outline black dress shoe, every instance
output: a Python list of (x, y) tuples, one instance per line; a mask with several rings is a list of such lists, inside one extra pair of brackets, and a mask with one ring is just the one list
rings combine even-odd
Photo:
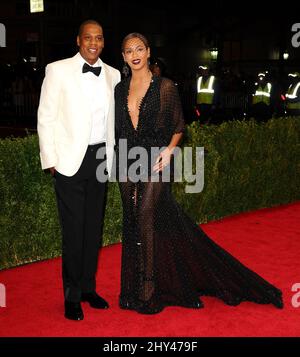
[(107, 309), (109, 306), (109, 304), (101, 297), (95, 292), (91, 292), (89, 293), (82, 293), (81, 301), (83, 302), (87, 302), (89, 303), (91, 307), (98, 309)]
[(65, 301), (65, 318), (72, 320), (76, 320), (78, 321), (83, 320), (84, 317), (82, 309), (80, 303), (71, 302), (69, 301)]

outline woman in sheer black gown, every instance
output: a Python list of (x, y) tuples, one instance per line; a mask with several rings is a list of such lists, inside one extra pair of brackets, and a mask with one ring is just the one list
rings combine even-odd
[[(229, 305), (237, 305), (243, 301), (250, 301), (261, 304), (273, 304), (279, 308), (283, 307), (281, 291), (256, 274), (211, 240), (183, 211), (172, 196), (170, 182), (153, 182), (133, 181), (127, 172), (120, 169), (118, 173), (120, 190), (123, 206), (123, 230), (121, 280), (120, 307), (146, 314), (157, 313), (167, 306), (180, 306), (192, 308), (200, 308), (204, 306), (199, 297), (204, 295), (218, 297)], [(184, 121), (177, 88), (171, 80), (152, 75), (148, 67), (150, 52), (147, 40), (142, 34), (134, 33), (125, 37), (122, 46), (122, 52), (125, 63), (130, 67), (131, 75), (120, 82), (115, 88), (116, 118), (116, 143), (117, 163), (121, 154), (120, 139), (127, 139), (127, 149), (139, 146), (145, 148), (149, 154), (152, 147), (166, 147), (154, 165), (146, 171), (150, 178), (151, 172), (161, 172), (171, 162), (172, 152), (181, 138), (184, 128)], [(127, 168), (133, 163), (129, 159)], [(147, 170), (146, 166), (139, 170)]]

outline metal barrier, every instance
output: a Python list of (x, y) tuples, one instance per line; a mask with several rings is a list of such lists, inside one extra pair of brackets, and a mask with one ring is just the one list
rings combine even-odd
[(249, 95), (238, 92), (227, 92), (229, 93), (225, 93), (221, 94), (220, 99), (220, 107), (226, 109), (238, 109), (238, 108), (247, 110), (247, 109), (249, 105)]
[[(225, 92), (220, 93), (219, 97), (215, 104), (214, 113), (219, 119), (219, 121), (234, 119), (240, 119), (245, 118), (248, 114), (250, 110), (251, 102), (251, 95), (246, 93), (238, 92)], [(200, 114), (196, 110), (196, 95), (191, 92), (181, 92), (180, 94), (185, 117), (187, 121), (199, 120)]]
[(14, 117), (18, 118), (31, 117), (35, 117), (37, 113), (38, 104), (39, 98), (39, 94), (35, 93), (17, 93), (13, 94), (5, 92), (0, 95), (0, 113), (1, 119), (5, 119), (5, 117), (9, 118)]

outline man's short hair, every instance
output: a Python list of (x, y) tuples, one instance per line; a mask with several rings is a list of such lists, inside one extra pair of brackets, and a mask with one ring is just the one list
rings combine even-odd
[(89, 24), (97, 25), (98, 26), (102, 29), (102, 25), (97, 21), (92, 19), (88, 19), (81, 23), (80, 27), (79, 25), (78, 36), (80, 36), (81, 35), (85, 26)]

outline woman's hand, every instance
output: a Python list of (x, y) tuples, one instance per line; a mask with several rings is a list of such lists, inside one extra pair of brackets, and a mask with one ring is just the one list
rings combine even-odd
[(166, 166), (170, 164), (171, 158), (174, 150), (173, 148), (171, 149), (168, 147), (162, 151), (157, 158), (154, 166), (153, 167), (153, 171), (156, 173), (162, 171)]

